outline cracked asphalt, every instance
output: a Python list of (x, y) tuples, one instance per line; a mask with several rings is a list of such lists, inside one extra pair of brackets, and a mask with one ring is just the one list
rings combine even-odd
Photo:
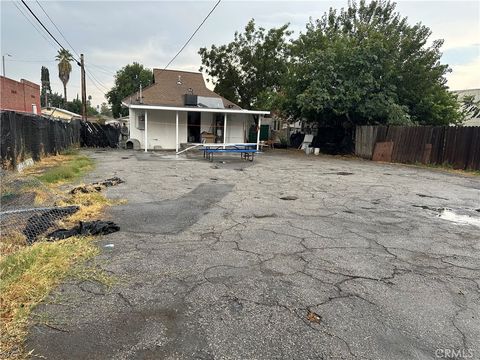
[(435, 359), (444, 357), (446, 349), (461, 351), (465, 358), (480, 359), (480, 227), (466, 223), (461, 224), (438, 217), (439, 209), (448, 208), (471, 217), (480, 217), (480, 178), (453, 174), (428, 169), (331, 157), (304, 156), (300, 153), (273, 151), (260, 155), (253, 164), (233, 157), (212, 163), (196, 157), (175, 160), (171, 155), (113, 151), (88, 151), (97, 163), (96, 169), (84, 181), (91, 182), (119, 175), (126, 183), (107, 189), (108, 197), (128, 200), (127, 204), (111, 208), (107, 216), (120, 225), (122, 231), (100, 238), (101, 253), (93, 264), (116, 276), (119, 282), (110, 290), (93, 281), (72, 281), (60, 286), (45, 304), (38, 307), (35, 313), (44, 320), (31, 328), (26, 347), (48, 359), (410, 359)]

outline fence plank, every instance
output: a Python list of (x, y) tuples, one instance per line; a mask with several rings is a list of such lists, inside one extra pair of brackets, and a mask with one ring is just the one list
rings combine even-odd
[(465, 169), (480, 170), (480, 127), (422, 126), (358, 126), (356, 130), (355, 147), (356, 156), (372, 159), (374, 148), (377, 143), (392, 142), (391, 162), (445, 164), (450, 165), (457, 169)]

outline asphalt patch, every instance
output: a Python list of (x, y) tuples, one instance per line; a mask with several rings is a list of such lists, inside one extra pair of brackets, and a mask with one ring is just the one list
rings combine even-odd
[(218, 202), (233, 189), (233, 185), (229, 184), (216, 184), (202, 184), (187, 194), (179, 198), (153, 202), (128, 204), (112, 208), (110, 212), (118, 225), (122, 228), (129, 232), (164, 234), (178, 234), (197, 222), (207, 211), (211, 207)]

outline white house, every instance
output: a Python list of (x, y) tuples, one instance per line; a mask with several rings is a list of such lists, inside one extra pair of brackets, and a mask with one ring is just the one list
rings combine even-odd
[(178, 152), (181, 144), (192, 144), (204, 142), (227, 143), (243, 143), (247, 142), (249, 130), (253, 125), (259, 130), (263, 115), (269, 114), (269, 111), (246, 110), (208, 89), (201, 73), (171, 70), (154, 69), (154, 83), (124, 99), (122, 104), (129, 108), (129, 127), (130, 131), (128, 144), (138, 144), (140, 148), (146, 151), (150, 149), (174, 149)]
[(70, 111), (64, 109), (53, 107), (45, 107), (41, 109), (41, 111), (42, 115), (46, 116), (52, 119), (57, 120), (69, 121), (77, 119), (82, 119), (82, 115), (74, 113)]

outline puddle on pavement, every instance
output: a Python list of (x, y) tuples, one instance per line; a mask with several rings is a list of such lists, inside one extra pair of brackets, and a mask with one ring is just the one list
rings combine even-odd
[(477, 217), (471, 216), (467, 214), (458, 214), (453, 211), (449, 209), (443, 209), (438, 216), (438, 217), (442, 219), (460, 224), (468, 225), (472, 225), (480, 227), (480, 217)]
[(422, 208), (422, 209), (431, 211), (436, 213), (436, 217), (452, 222), (456, 223), (460, 225), (471, 225), (475, 226), (480, 227), (480, 216), (477, 215), (478, 209), (459, 209), (455, 210), (447, 208), (438, 208), (432, 207), (425, 205), (412, 205), (415, 207)]

